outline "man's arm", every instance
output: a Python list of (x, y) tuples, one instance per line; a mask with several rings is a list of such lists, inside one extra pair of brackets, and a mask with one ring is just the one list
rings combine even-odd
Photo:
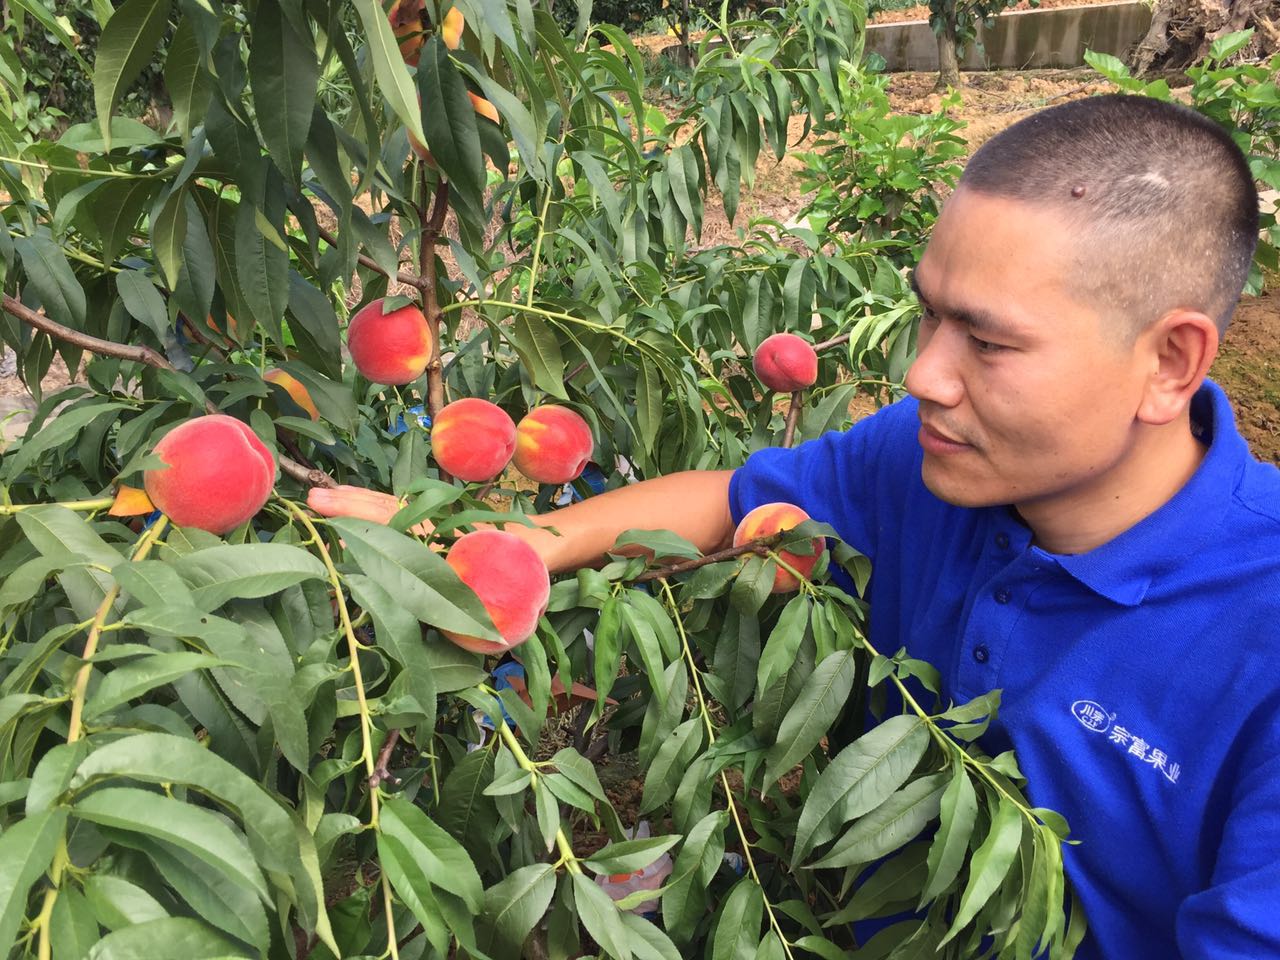
[[(537, 528), (507, 523), (505, 530), (525, 540), (539, 553), (551, 573), (567, 572), (599, 562), (621, 533), (630, 529), (669, 529), (684, 537), (705, 553), (730, 545), (734, 529), (727, 492), (733, 471), (685, 471), (615, 489), (547, 514), (530, 516)], [(308, 505), (323, 516), (353, 516), (385, 524), (402, 506), (393, 495), (351, 487), (340, 487), (334, 490), (318, 487), (309, 492)], [(426, 534), (421, 524), (413, 532)]]
[(728, 487), (733, 471), (684, 471), (612, 490), (547, 514), (530, 517), (539, 528), (553, 527), (559, 536), (550, 531), (509, 524), (504, 528), (534, 546), (552, 574), (578, 569), (599, 562), (621, 533), (630, 529), (667, 529), (676, 532), (705, 553), (729, 546), (735, 529), (729, 507)]

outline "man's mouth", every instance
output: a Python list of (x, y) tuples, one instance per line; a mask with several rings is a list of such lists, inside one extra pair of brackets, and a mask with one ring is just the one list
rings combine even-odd
[(919, 442), (926, 453), (937, 455), (953, 454), (972, 449), (972, 445), (961, 440), (928, 424), (922, 422), (919, 433)]

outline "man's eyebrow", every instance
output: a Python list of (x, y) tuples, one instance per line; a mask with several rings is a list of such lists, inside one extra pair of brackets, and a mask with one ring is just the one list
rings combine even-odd
[(1013, 337), (1017, 335), (1017, 328), (989, 311), (979, 308), (953, 307), (944, 307), (933, 303), (921, 290), (915, 269), (910, 271), (909, 282), (911, 289), (922, 303), (936, 308), (942, 313), (962, 323), (976, 332)]

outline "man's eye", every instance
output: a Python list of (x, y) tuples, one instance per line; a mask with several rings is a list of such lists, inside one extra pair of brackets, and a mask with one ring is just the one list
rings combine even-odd
[(998, 344), (987, 341), (974, 336), (970, 334), (970, 339), (980, 353), (993, 353), (998, 351), (1004, 349), (1003, 345)]

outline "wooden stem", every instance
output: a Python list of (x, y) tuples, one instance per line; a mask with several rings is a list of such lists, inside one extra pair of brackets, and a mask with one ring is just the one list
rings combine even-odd
[(444, 404), (444, 387), (440, 345), (443, 332), (442, 315), (437, 296), (437, 279), (435, 249), (436, 239), (443, 228), (448, 206), (449, 185), (444, 179), (438, 180), (434, 199), (429, 218), (426, 213), (426, 173), (422, 173), (423, 197), (422, 217), (424, 225), (419, 254), (419, 266), (425, 316), (433, 335), (430, 360), (427, 367), (428, 389), (428, 410), (433, 422)]
[(802, 391), (795, 391), (791, 395), (789, 408), (786, 419), (782, 447), (787, 448), (791, 447), (802, 406)]
[(762, 556), (767, 554), (770, 548), (778, 543), (784, 535), (785, 531), (781, 531), (768, 537), (757, 539), (741, 545), (720, 550), (696, 559), (686, 561), (646, 571), (632, 581), (637, 583), (663, 579), (718, 562), (749, 553), (754, 553)]
[[(390, 279), (394, 279), (402, 283), (419, 289), (423, 288), (423, 277), (401, 272), (393, 273), (385, 269), (369, 256), (362, 253), (356, 256), (359, 263)], [(322, 227), (317, 226), (317, 232), (321, 239), (331, 246), (337, 246), (337, 236)]]

